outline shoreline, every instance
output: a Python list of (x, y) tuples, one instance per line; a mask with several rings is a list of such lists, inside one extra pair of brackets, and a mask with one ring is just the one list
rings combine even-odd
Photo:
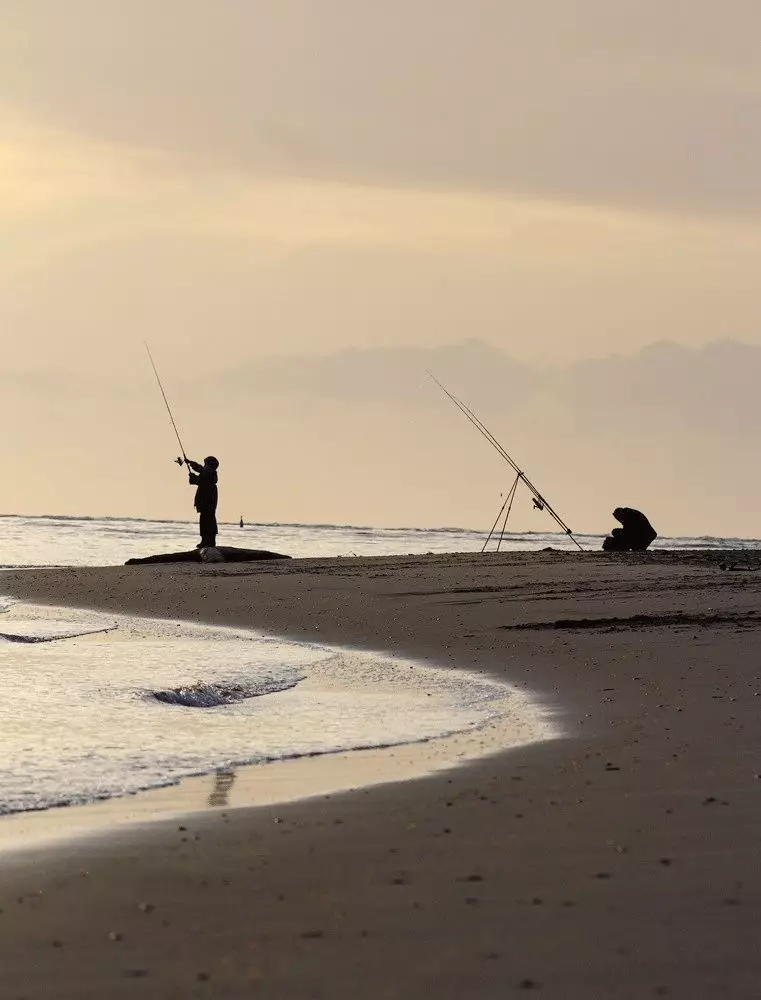
[(761, 584), (756, 574), (719, 572), (722, 553), (651, 553), (637, 559), (548, 553), (293, 561), (288, 567), (34, 570), (2, 573), (0, 588), (22, 599), (233, 625), (484, 671), (561, 705), (570, 738), (522, 747), (425, 778), (279, 806), (206, 815), (184, 834), (170, 821), (120, 837), (119, 846), (83, 843), (3, 875), (0, 907), (14, 918), (0, 955), (0, 983), (8, 996), (55, 997), (175, 996), (380, 997), (501, 998), (532, 989), (559, 999), (720, 996), (741, 1000), (755, 996), (761, 969), (754, 942), (761, 915), (757, 854), (759, 794), (757, 641)]
[(341, 751), (257, 764), (246, 764), (184, 777), (173, 783), (86, 803), (56, 806), (0, 815), (0, 875), (28, 852), (67, 850), (78, 841), (98, 843), (107, 847), (112, 839), (116, 845), (120, 836), (147, 831), (152, 825), (178, 821), (193, 824), (217, 810), (238, 811), (297, 803), (305, 805), (320, 798), (359, 792), (375, 787), (416, 781), (461, 768), (479, 759), (494, 757), (535, 742), (563, 738), (561, 733), (509, 743), (501, 743), (502, 726), (487, 723), (478, 729), (396, 745)]
[[(376, 785), (412, 780), (458, 767), (478, 757), (490, 756), (531, 743), (560, 738), (563, 734), (553, 719), (551, 710), (529, 694), (499, 680), (501, 694), (489, 697), (492, 713), (479, 722), (433, 736), (300, 754), (267, 760), (242, 760), (197, 771), (131, 791), (118, 792), (85, 802), (62, 802), (0, 814), (0, 867), (21, 850), (65, 847), (70, 838), (102, 838), (128, 830), (131, 826), (192, 817), (215, 808), (241, 809), (312, 799), (320, 795), (342, 793)], [(54, 616), (38, 623), (43, 630), (62, 617), (70, 628), (84, 629), (59, 638), (104, 637), (103, 655), (107, 658), (111, 649), (103, 634), (118, 630), (117, 645), (130, 638), (121, 631), (143, 633), (147, 620), (170, 629), (167, 652), (170, 656), (175, 627), (197, 623), (115, 614), (108, 626), (92, 628), (92, 622), (69, 622), (70, 612), (84, 611), (99, 613), (97, 608), (73, 608), (10, 598), (21, 606), (22, 616), (27, 609), (49, 608)], [(320, 644), (317, 648), (332, 656), (358, 656), (373, 662), (445, 671), (434, 664), (389, 657), (387, 653)], [(264, 637), (262, 633), (238, 627), (216, 626), (220, 630), (256, 640)], [(219, 774), (229, 777), (223, 796), (213, 790)], [(313, 650), (315, 643), (296, 643)], [(283, 638), (269, 634), (267, 639)]]

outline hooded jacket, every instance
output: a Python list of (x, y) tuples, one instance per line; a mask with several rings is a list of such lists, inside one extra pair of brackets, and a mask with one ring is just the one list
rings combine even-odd
[(197, 487), (194, 500), (195, 511), (215, 513), (218, 499), (218, 490), (217, 486), (218, 478), (217, 471), (194, 462), (190, 462), (191, 467), (195, 470), (196, 474), (189, 474), (189, 482)]

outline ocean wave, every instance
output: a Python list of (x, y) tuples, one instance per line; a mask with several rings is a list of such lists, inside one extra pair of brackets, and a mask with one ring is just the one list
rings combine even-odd
[[(144, 518), (125, 516), (33, 514), (0, 514), (0, 521), (48, 522), (55, 523), (88, 523), (95, 522), (109, 524), (122, 522), (132, 524), (146, 524), (187, 526), (195, 523), (194, 519)], [(222, 522), (223, 523), (238, 524), (235, 522)]]
[(184, 685), (174, 688), (148, 692), (148, 697), (165, 704), (194, 708), (214, 708), (233, 704), (249, 699), (277, 693), (294, 688), (304, 677), (291, 675), (284, 677), (268, 677), (245, 683), (229, 682), (217, 682), (207, 683), (200, 681), (190, 685)]
[[(305, 529), (314, 530), (419, 534), (439, 533), (456, 534), (472, 534), (481, 535), (487, 533), (481, 528), (474, 528), (450, 526), (444, 527), (396, 526), (369, 525), (365, 524), (282, 522), (260, 522), (252, 520), (245, 522), (245, 528), (262, 529)], [(42, 521), (56, 523), (101, 522), (108, 526), (120, 523), (142, 525), (173, 525), (183, 527), (196, 523), (189, 519), (172, 519), (86, 515), (67, 515), (43, 514), (35, 515), (13, 514), (0, 514), (0, 520)], [(229, 521), (219, 520), (220, 524), (237, 527), (238, 519)]]

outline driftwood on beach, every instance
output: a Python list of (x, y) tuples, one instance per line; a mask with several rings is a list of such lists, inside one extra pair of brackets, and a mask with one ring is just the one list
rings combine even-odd
[(212, 551), (216, 554), (214, 560), (204, 556), (209, 550), (194, 549), (187, 551), (154, 555), (140, 558), (132, 558), (126, 561), (125, 565), (188, 562), (247, 562), (265, 560), (290, 559), (290, 556), (266, 550), (240, 548), (229, 546), (218, 546)]

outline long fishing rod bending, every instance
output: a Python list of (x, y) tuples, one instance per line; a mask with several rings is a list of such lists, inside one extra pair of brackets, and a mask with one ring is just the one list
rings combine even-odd
[(466, 404), (447, 389), (429, 370), (429, 376), (477, 429), (489, 442), (514, 471), (519, 479), (525, 484), (534, 497), (533, 502), (535, 507), (540, 510), (546, 510), (559, 526), (571, 539), (582, 552), (583, 548), (574, 536), (571, 529), (538, 490), (485, 425)]
[(166, 395), (160, 378), (149, 347), (147, 342), (143, 342), (145, 347), (163, 399), (181, 451), (182, 458), (176, 460), (178, 465), (187, 464), (188, 460)]
[(520, 480), (525, 483), (538, 502), (537, 506), (541, 503), (541, 509), (547, 509), (563, 529), (570, 532), (567, 526), (557, 514), (548, 502), (518, 466), (500, 443), (477, 416), (466, 404), (447, 389), (432, 373), (427, 372), (432, 379), (480, 432), (492, 445), (509, 465), (513, 468)]
[(461, 411), (467, 418), (492, 445), (516, 473), (519, 479), (523, 481), (534, 497), (533, 503), (538, 510), (546, 510), (559, 526), (574, 542), (582, 552), (583, 548), (573, 535), (572, 531), (552, 506), (529, 479), (485, 425), (465, 403), (448, 390), (430, 372), (429, 374), (442, 390)]
[(534, 496), (534, 505), (541, 510), (546, 509), (567, 534), (572, 536), (572, 532), (545, 498), (517, 465), (511, 457), (484, 424), (466, 404), (445, 388), (442, 384), (438, 383), (442, 389), (447, 395), (458, 407), (515, 471), (519, 479), (524, 482)]

